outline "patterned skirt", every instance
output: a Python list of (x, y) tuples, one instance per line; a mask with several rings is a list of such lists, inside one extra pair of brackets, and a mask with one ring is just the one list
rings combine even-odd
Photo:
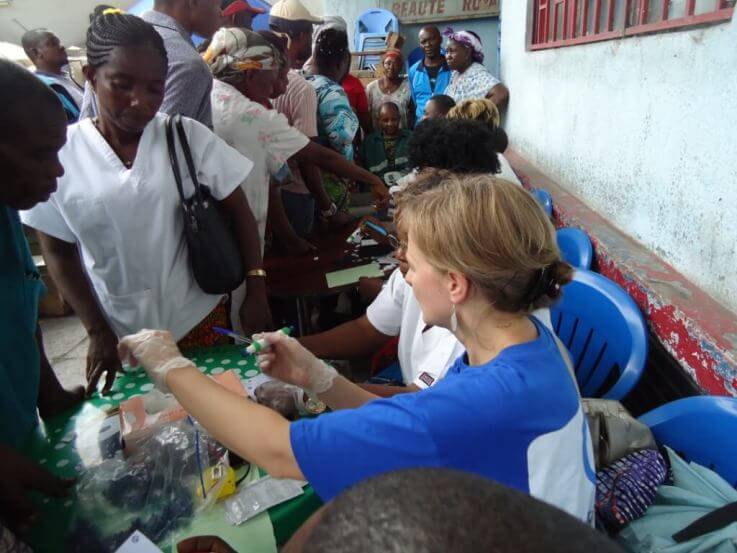
[(183, 338), (178, 343), (179, 349), (183, 351), (189, 349), (231, 344), (231, 339), (216, 332), (211, 327), (216, 326), (228, 329), (232, 329), (232, 324), (230, 318), (230, 299), (226, 302), (222, 302), (212, 311), (195, 327)]

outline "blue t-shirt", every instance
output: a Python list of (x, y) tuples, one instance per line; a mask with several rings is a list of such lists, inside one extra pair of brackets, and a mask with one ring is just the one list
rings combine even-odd
[(17, 211), (0, 204), (0, 300), (0, 397), (0, 442), (15, 448), (20, 447), (37, 423), (36, 409), (40, 375), (40, 356), (35, 337), (38, 311), (38, 302), (44, 288), (30, 254)]
[(593, 520), (594, 492), (593, 452), (577, 389), (553, 336), (539, 321), (532, 317), (539, 334), (536, 340), (504, 349), (495, 359), (482, 366), (468, 366), (461, 356), (449, 370), (445, 378), (426, 390), (372, 401), (357, 409), (340, 410), (317, 418), (297, 421), (291, 425), (290, 434), (292, 449), (303, 474), (324, 501), (328, 501), (353, 484), (383, 472), (416, 467), (444, 467), (468, 471), (521, 490), (558, 507), (585, 521)]
[(416, 114), (415, 121), (419, 122), (423, 119), (425, 106), (428, 100), (434, 96), (444, 94), (445, 91), (451, 80), (452, 72), (445, 62), (438, 68), (438, 73), (434, 85), (432, 84), (426, 68), (424, 65), (424, 59), (421, 59), (409, 69), (408, 76), (413, 98), (416, 108)]

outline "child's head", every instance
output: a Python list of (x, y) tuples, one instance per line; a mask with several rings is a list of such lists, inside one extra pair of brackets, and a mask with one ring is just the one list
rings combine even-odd
[(29, 209), (40, 202), (46, 201), (56, 189), (56, 180), (65, 173), (58, 157), (58, 152), (66, 141), (67, 120), (60, 102), (54, 93), (29, 71), (7, 60), (0, 60), (0, 104), (4, 107), (0, 114), (0, 172), (2, 179), (0, 186), (0, 203), (17, 210)]
[(424, 119), (429, 119), (446, 116), (451, 109), (456, 105), (454, 100), (450, 96), (444, 95), (437, 95), (428, 100), (424, 109)]
[(476, 121), (464, 120), (452, 120), (444, 118), (424, 120), (414, 130), (408, 146), (409, 167), (422, 170), (428, 168), (444, 169), (458, 173), (498, 173), (500, 169), (499, 161), (494, 148), (495, 135), (487, 126)]
[(168, 65), (167, 53), (162, 38), (153, 26), (136, 16), (117, 13), (107, 13), (94, 18), (88, 30), (86, 43), (88, 64), (84, 68), (85, 76), (96, 93), (99, 106), (101, 119), (127, 133), (140, 133), (154, 117), (163, 102)]
[(446, 114), (449, 119), (462, 119), (478, 121), (485, 124), (491, 129), (495, 136), (494, 140), (495, 150), (499, 153), (503, 153), (506, 149), (508, 145), (508, 139), (506, 133), (500, 126), (500, 115), (497, 107), (494, 102), (488, 99), (462, 100)]
[(398, 106), (393, 102), (385, 102), (380, 107), (378, 119), (379, 128), (384, 136), (396, 136), (399, 132), (399, 127), (401, 118)]
[(571, 280), (572, 268), (561, 260), (552, 225), (531, 195), (522, 188), (507, 181), (484, 175), (464, 176), (446, 175), (440, 184), (418, 194), (402, 196), (401, 221), (408, 234), (407, 258), (410, 266), (406, 277), (421, 307), (425, 323), (448, 328), (452, 312), (468, 304), (485, 305), (496, 311), (523, 316), (533, 310), (550, 304), (560, 293), (560, 288)]

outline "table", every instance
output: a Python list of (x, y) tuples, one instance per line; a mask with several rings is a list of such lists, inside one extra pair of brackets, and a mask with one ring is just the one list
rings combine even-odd
[[(97, 395), (73, 411), (65, 413), (41, 423), (23, 452), (53, 473), (65, 478), (79, 478), (91, 467), (99, 463), (103, 457), (100, 445), (101, 432), (105, 433), (107, 412), (125, 399), (150, 391), (154, 386), (143, 371), (126, 369), (124, 373), (118, 375), (111, 396), (103, 397)], [(236, 527), (229, 525), (225, 520), (222, 506), (216, 506), (196, 519), (188, 530), (194, 533), (223, 535), (236, 550), (257, 553), (275, 552), (313, 512), (320, 507), (321, 502), (311, 487), (307, 486), (304, 494)], [(41, 521), (32, 531), (29, 540), (37, 553), (56, 552), (62, 550), (76, 509), (76, 497), (61, 500), (33, 496), (41, 515)], [(260, 373), (253, 357), (243, 358), (237, 345), (187, 351), (186, 355), (192, 359), (205, 374), (217, 374), (231, 368), (245, 380)], [(172, 550), (172, 540), (158, 544), (164, 551)], [(257, 477), (256, 470), (251, 477)], [(183, 532), (176, 533), (183, 538)]]
[[(329, 288), (325, 277), (326, 273), (369, 263), (375, 260), (375, 256), (363, 254), (364, 248), (345, 242), (358, 225), (353, 225), (329, 234), (321, 234), (310, 237), (309, 241), (317, 247), (316, 251), (294, 256), (282, 255), (265, 257), (264, 264), (267, 274), (267, 288), (270, 295), (278, 298), (296, 300), (299, 335), (310, 334), (310, 319), (307, 300), (332, 295), (355, 288), (355, 284)], [(380, 250), (379, 256), (389, 254), (393, 249), (389, 246), (371, 246), (372, 250)]]

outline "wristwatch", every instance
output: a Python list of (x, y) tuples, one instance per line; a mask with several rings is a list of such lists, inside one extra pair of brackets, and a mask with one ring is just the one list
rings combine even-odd
[(266, 270), (258, 268), (260, 269), (255, 269), (249, 270), (246, 274), (247, 277), (264, 277), (264, 279), (267, 275)]
[(324, 210), (320, 210), (321, 217), (324, 219), (327, 219), (333, 216), (337, 213), (338, 209), (336, 204), (332, 202), (331, 202), (330, 206), (328, 209)]

